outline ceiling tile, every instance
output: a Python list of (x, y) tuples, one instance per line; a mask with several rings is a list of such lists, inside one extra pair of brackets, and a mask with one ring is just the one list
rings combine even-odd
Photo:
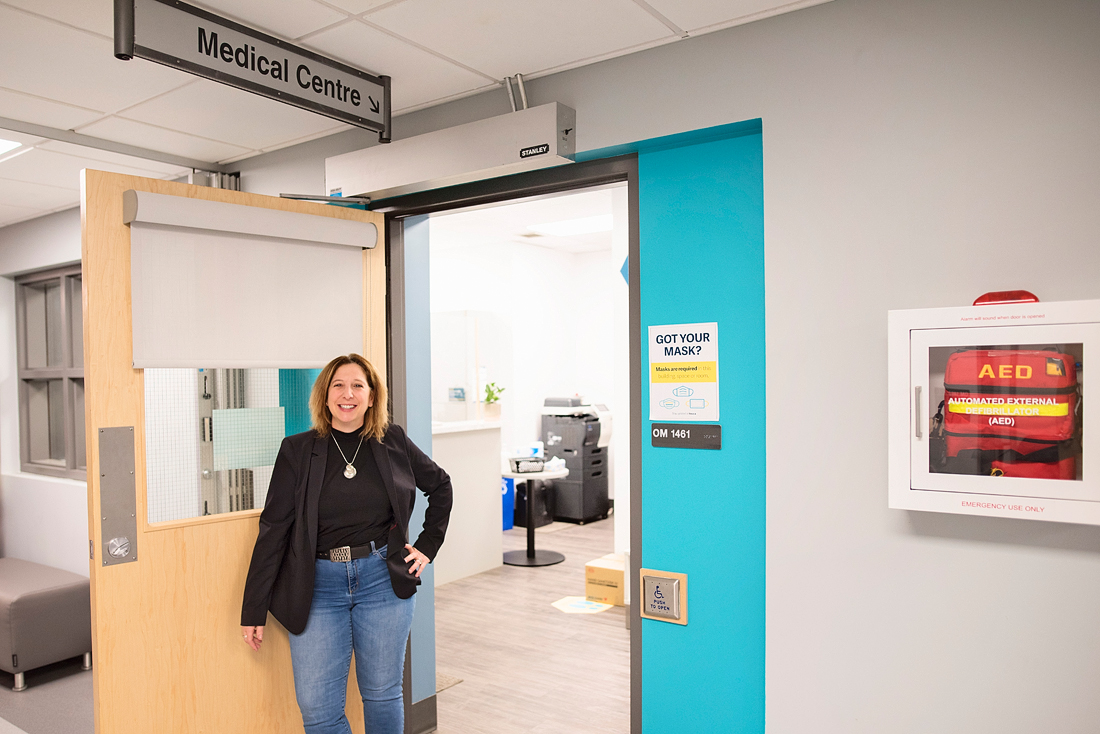
[(113, 39), (113, 0), (3, 0), (4, 4), (17, 7), (81, 28), (103, 35)]
[(450, 63), (362, 23), (354, 22), (339, 26), (310, 38), (305, 45), (325, 54), (344, 61), (355, 67), (377, 74), (389, 74), (392, 78), (392, 109), (396, 111), (485, 86), (491, 80)]
[(0, 163), (0, 177), (8, 179), (66, 188), (79, 193), (79, 171), (87, 165), (86, 161), (40, 149), (33, 149), (28, 153)]
[(330, 121), (336, 125), (332, 128), (298, 138), (285, 141), (276, 145), (263, 149), (262, 152), (268, 152), (290, 146), (295, 145), (331, 135), (348, 130), (355, 129), (354, 126), (343, 123), (340, 123), (335, 120)]
[(24, 207), (9, 206), (0, 202), (0, 227), (5, 226), (36, 217), (46, 212), (46, 210), (42, 210)]
[(188, 78), (182, 73), (150, 62), (138, 60), (123, 62), (114, 58), (112, 41), (73, 29), (0, 5), (0, 26), (3, 30), (3, 41), (0, 45), (0, 86), (96, 110), (111, 111), (125, 107), (178, 86)]
[(0, 109), (2, 116), (30, 123), (68, 130), (92, 121), (102, 116), (102, 113), (65, 104), (33, 95), (0, 88)]
[(329, 118), (215, 82), (199, 79), (196, 83), (136, 106), (124, 113), (125, 117), (158, 126), (222, 141), (252, 150), (268, 148), (315, 133), (331, 129), (339, 123)]
[(526, 0), (407, 0), (366, 16), (369, 21), (497, 79), (517, 73), (534, 73), (670, 36), (669, 29), (631, 0)]
[(612, 232), (606, 231), (567, 236), (534, 236), (530, 226), (613, 214), (613, 195), (611, 187), (594, 190), (546, 196), (521, 201), (431, 215), (430, 230), (433, 254), (461, 248), (478, 247), (488, 244), (524, 244), (571, 252), (587, 252), (611, 249)]
[(228, 17), (246, 25), (280, 37), (293, 40), (348, 17), (343, 13), (311, 0), (210, 0), (195, 4), (223, 17)]
[[(646, 0), (652, 7), (680, 27), (688, 31), (721, 24), (733, 25), (736, 20), (785, 7), (792, 4), (786, 0)], [(804, 4), (815, 4), (829, 0), (812, 0)]]
[(112, 116), (78, 130), (80, 133), (103, 139), (136, 145), (158, 151), (210, 162), (215, 162), (249, 153), (251, 149), (226, 143), (215, 141), (122, 118)]
[(79, 190), (6, 179), (0, 175), (0, 204), (11, 206), (42, 210), (54, 209), (68, 205), (73, 206), (79, 204)]
[(341, 8), (353, 14), (359, 14), (378, 7), (399, 3), (404, 0), (328, 0), (331, 4)]
[[(147, 177), (158, 178), (169, 177), (165, 173), (104, 160), (72, 155), (42, 147), (38, 147), (23, 155), (0, 163), (0, 177), (79, 191), (79, 174), (82, 169), (89, 168)], [(73, 149), (84, 150), (75, 146), (68, 146)], [(177, 172), (181, 175), (186, 172), (181, 170)], [(67, 145), (51, 143), (47, 145)], [(103, 153), (105, 157), (113, 154)]]
[[(39, 137), (29, 135), (19, 132), (4, 129), (0, 129), (0, 138), (8, 141), (17, 142), (24, 146), (33, 146), (45, 141)], [(18, 151), (20, 149), (14, 149), (1, 155), (0, 153), (0, 158), (4, 158)]]

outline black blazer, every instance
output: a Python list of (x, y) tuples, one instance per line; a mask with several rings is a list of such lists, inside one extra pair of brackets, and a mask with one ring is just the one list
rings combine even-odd
[[(245, 627), (266, 625), (268, 610), (292, 634), (300, 634), (306, 626), (312, 599), (317, 548), (318, 505), (331, 439), (322, 439), (312, 430), (284, 438), (275, 462), (265, 506), (260, 516), (259, 531), (245, 584), (241, 622)], [(410, 517), (418, 486), (428, 497), (423, 531), (413, 545), (433, 561), (443, 541), (452, 504), (452, 488), (448, 474), (409, 440), (401, 426), (390, 425), (381, 442), (372, 438), (367, 441), (389, 496), (395, 520), (388, 537), (387, 564), (394, 592), (400, 598), (411, 598), (421, 580), (410, 573), (404, 560)]]

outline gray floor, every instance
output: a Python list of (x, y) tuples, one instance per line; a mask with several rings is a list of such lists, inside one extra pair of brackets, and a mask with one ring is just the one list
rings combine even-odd
[[(536, 547), (563, 553), (567, 559), (561, 564), (537, 569), (507, 566), (444, 585), (436, 590), (437, 672), (461, 678), (462, 682), (437, 694), (439, 734), (510, 734), (517, 732), (588, 734), (613, 734), (629, 732), (629, 633), (625, 626), (625, 610), (619, 606), (598, 614), (565, 614), (550, 605), (564, 596), (584, 596), (584, 563), (613, 551), (613, 523), (611, 519), (583, 526), (568, 526), (551, 533), (537, 533)], [(505, 550), (525, 548), (525, 529), (505, 532)]]
[[(584, 596), (584, 564), (613, 550), (612, 520), (582, 526), (558, 525), (538, 533), (536, 547), (559, 551), (567, 557), (562, 564), (540, 568), (504, 567), (442, 586), (436, 590), (437, 668), (441, 676), (462, 679), (438, 694), (439, 734), (511, 734), (515, 732), (589, 734), (613, 734), (629, 732), (629, 639), (622, 607), (597, 614), (564, 614), (550, 604), (565, 596)], [(93, 734), (91, 671), (80, 671), (80, 657), (26, 673), (27, 691), (13, 693), (13, 675), (0, 671), (0, 734)], [(525, 548), (524, 529), (505, 532), (504, 550)]]
[(74, 659), (30, 671), (25, 674), (26, 691), (13, 692), (14, 676), (0, 670), (0, 734), (93, 734), (92, 672), (81, 670), (82, 658)]

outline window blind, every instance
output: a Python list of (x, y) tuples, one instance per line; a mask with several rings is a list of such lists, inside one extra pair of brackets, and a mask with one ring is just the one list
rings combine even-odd
[(131, 226), (131, 264), (134, 367), (250, 368), (261, 367), (300, 368), (321, 366), (337, 354), (362, 351), (364, 286), (362, 249), (376, 245), (377, 231), (373, 224), (188, 198), (129, 191), (124, 196), (124, 221)]

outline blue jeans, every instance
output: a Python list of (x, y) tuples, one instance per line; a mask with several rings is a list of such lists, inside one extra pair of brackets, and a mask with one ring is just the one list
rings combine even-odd
[(355, 652), (357, 681), (363, 703), (367, 734), (402, 734), (404, 717), (402, 683), (406, 644), (410, 631), (416, 598), (400, 599), (394, 594), (385, 560), (387, 547), (381, 546), (368, 556), (345, 563), (317, 559), (314, 591), (308, 622), (301, 635), (289, 635), (297, 702), (302, 714), (306, 734), (352, 734), (345, 712), (350, 656)]

